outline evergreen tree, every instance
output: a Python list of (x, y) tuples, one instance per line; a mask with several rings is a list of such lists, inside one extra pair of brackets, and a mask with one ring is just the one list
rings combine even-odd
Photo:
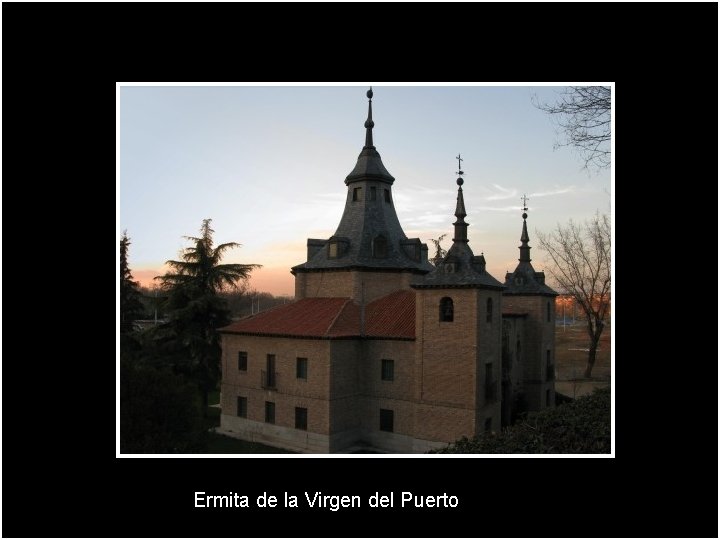
[(143, 312), (143, 306), (140, 299), (142, 295), (139, 290), (139, 284), (133, 280), (132, 274), (128, 264), (128, 249), (131, 242), (124, 230), (120, 243), (120, 311), (121, 333), (127, 333), (132, 331), (134, 320), (138, 318)]
[(198, 237), (185, 237), (194, 245), (182, 251), (181, 260), (171, 260), (166, 263), (172, 269), (167, 274), (157, 277), (168, 294), (167, 308), (168, 322), (160, 328), (158, 333), (161, 356), (172, 363), (176, 371), (185, 375), (197, 384), (203, 395), (203, 404), (207, 405), (208, 393), (216, 388), (220, 377), (220, 362), (221, 352), (220, 337), (216, 329), (231, 323), (230, 314), (225, 301), (218, 293), (224, 290), (237, 288), (238, 283), (247, 279), (253, 269), (261, 267), (255, 264), (221, 264), (224, 252), (241, 245), (234, 242), (225, 243), (215, 247), (212, 238), (214, 230), (210, 228), (211, 219), (204, 219)]

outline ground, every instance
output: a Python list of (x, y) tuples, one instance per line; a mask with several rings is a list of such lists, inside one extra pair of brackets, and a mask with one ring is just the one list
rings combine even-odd
[(556, 378), (555, 387), (556, 391), (570, 397), (575, 397), (591, 393), (594, 388), (610, 385), (611, 376), (610, 348), (611, 324), (607, 324), (601, 337), (595, 365), (593, 369), (591, 379), (584, 379), (583, 377), (587, 361), (589, 341), (586, 327), (581, 321), (576, 321), (575, 324), (567, 324), (564, 328), (562, 323), (556, 327)]

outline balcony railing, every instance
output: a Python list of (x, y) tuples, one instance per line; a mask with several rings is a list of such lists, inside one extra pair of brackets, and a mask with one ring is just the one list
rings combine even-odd
[(267, 372), (263, 370), (261, 373), (261, 387), (264, 389), (268, 389), (275, 390), (277, 387), (277, 372), (273, 371)]
[(555, 378), (555, 368), (554, 364), (548, 364), (546, 367), (546, 381), (553, 381)]
[(485, 399), (486, 403), (493, 403), (496, 399), (497, 389), (497, 385), (495, 381), (490, 381), (485, 384)]

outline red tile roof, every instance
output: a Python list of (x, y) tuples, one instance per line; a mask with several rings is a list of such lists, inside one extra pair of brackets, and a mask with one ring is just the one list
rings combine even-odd
[[(246, 317), (221, 329), (223, 333), (330, 339), (360, 337), (360, 307), (349, 298), (330, 298), (306, 298), (292, 303), (279, 306), (252, 316)], [(365, 311), (365, 335), (372, 338), (415, 339), (415, 291), (398, 291), (369, 303)]]

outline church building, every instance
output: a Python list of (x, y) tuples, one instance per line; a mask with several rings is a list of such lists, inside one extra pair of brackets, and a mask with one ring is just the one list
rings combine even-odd
[(336, 453), (370, 450), (397, 453), (416, 453), (443, 446), (464, 436), (499, 430), (521, 412), (545, 408), (554, 404), (554, 291), (545, 284), (545, 275), (532, 267), (524, 207), (519, 264), (501, 283), (487, 272), (484, 254), (475, 255), (469, 244), (461, 169), (458, 173), (453, 245), (435, 267), (428, 259), (428, 247), (417, 238), (407, 238), (397, 216), (392, 189), (396, 179), (387, 171), (373, 142), (372, 89), (366, 93), (369, 99), (365, 143), (355, 166), (345, 180), (347, 193), (344, 212), (334, 235), (327, 239), (307, 239), (307, 260), (290, 269), (295, 278), (295, 301), (243, 318), (220, 330), (222, 337), (221, 433), (305, 453)]

